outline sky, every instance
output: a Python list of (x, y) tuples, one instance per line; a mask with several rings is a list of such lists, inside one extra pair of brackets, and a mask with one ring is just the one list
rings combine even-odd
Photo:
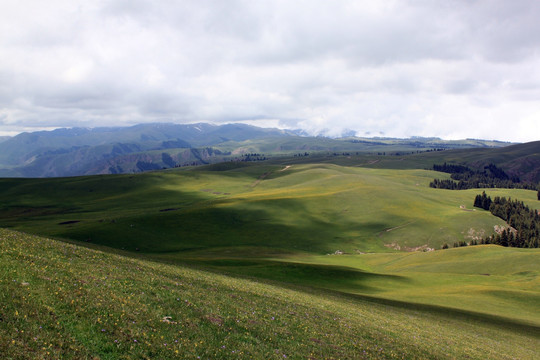
[(65, 127), (125, 126), (153, 122), (193, 123), (199, 122), (222, 123), (241, 122), (259, 126), (306, 130), (309, 134), (401, 137), (435, 136), (447, 139), (475, 138), (522, 142), (540, 139), (540, 0), (390, 1), (296, 0), (197, 0), (193, 1), (93, 0), (20, 0), (0, 2), (0, 135)]

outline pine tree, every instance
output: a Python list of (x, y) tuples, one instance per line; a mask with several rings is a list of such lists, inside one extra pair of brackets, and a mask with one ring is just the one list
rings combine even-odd
[(501, 234), (500, 245), (503, 246), (508, 247), (508, 234), (506, 229), (504, 230), (503, 230)]
[(482, 201), (482, 199), (480, 195), (476, 195), (474, 202), (474, 207), (483, 208)]
[(483, 192), (482, 197), (482, 208), (485, 210), (489, 210), (490, 207), (492, 202), (491, 198), (488, 196), (486, 196), (485, 192)]

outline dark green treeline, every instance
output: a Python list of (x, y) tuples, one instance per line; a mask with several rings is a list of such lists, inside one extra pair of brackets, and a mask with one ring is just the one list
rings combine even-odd
[(511, 247), (534, 248), (538, 248), (540, 243), (540, 216), (537, 210), (531, 209), (521, 201), (514, 200), (496, 196), (493, 200), (483, 192), (481, 195), (477, 195), (474, 202), (474, 206), (488, 210), (494, 215), (506, 221), (511, 228), (505, 229), (499, 233), (486, 238), (481, 241), (481, 244), (494, 244)]

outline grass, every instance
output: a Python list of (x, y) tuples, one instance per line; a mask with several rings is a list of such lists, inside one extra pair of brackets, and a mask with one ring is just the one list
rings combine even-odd
[[(436, 176), (444, 177), (449, 175), (419, 169), (405, 170), (364, 168), (326, 164), (295, 164), (291, 165), (223, 163), (186, 170), (151, 172), (142, 174), (49, 179), (0, 179), (0, 226), (94, 246), (104, 246), (175, 264), (191, 264), (233, 274), (308, 286), (395, 301), (444, 307), (539, 324), (538, 251), (484, 247), (409, 254), (397, 250), (438, 249), (444, 244), (486, 236), (492, 233), (495, 225), (504, 225), (503, 221), (482, 210), (472, 208), (472, 202), (480, 190), (453, 191), (428, 188), (428, 183)], [(490, 189), (487, 195), (517, 198), (538, 209), (535, 191)], [(337, 251), (344, 252), (339, 256), (329, 256)], [(525, 270), (519, 264), (528, 264)]]
[[(446, 162), (471, 166), (476, 169), (480, 170), (486, 165), (492, 163), (504, 168), (510, 174), (520, 174), (523, 181), (536, 183), (540, 181), (540, 175), (538, 168), (540, 161), (540, 141), (520, 144), (496, 148), (468, 148), (414, 153), (411, 149), (403, 149), (399, 156), (393, 151), (373, 149), (371, 154), (365, 152), (351, 153), (347, 156), (336, 156), (328, 152), (322, 152), (311, 153), (309, 157), (303, 157), (286, 160), (290, 163), (331, 163), (346, 166), (358, 166), (382, 169), (432, 169), (434, 164), (441, 164)], [(387, 151), (388, 156), (375, 155), (375, 151), (379, 153)]]
[(171, 358), (193, 359), (260, 358), (270, 359), (297, 358), (411, 359), (415, 358), (532, 359), (536, 357), (540, 338), (537, 326), (484, 319), (465, 313), (459, 314), (426, 308), (403, 307), (396, 304), (373, 302), (320, 290), (284, 287), (279, 283), (270, 284), (232, 277), (185, 267), (162, 264), (103, 252), (8, 230), (0, 230), (0, 350), (4, 359), (35, 358), (98, 359)]
[[(193, 261), (206, 267), (235, 274), (326, 289), (373, 298), (400, 301), (418, 305), (430, 305), (471, 312), (481, 315), (494, 315), (508, 320), (540, 325), (540, 315), (538, 311), (540, 304), (540, 266), (538, 249), (519, 249), (496, 246), (476, 246), (428, 252), (396, 253), (373, 253), (349, 255), (322, 255), (300, 254), (292, 255), (276, 254), (274, 258), (256, 258), (243, 251), (236, 253), (200, 253)], [(176, 258), (173, 254), (160, 254), (157, 259), (174, 262)]]
[(295, 263), (338, 266), (351, 272), (356, 270), (367, 275), (341, 278), (341, 282), (329, 282), (323, 286), (356, 294), (365, 294), (388, 299), (449, 307), (515, 319), (533, 324), (540, 325), (540, 317), (538, 313), (540, 306), (540, 266), (538, 262), (540, 251), (536, 249), (525, 249), (505, 248), (498, 246), (476, 246), (432, 252), (425, 252), (329, 256), (305, 256), (292, 258), (288, 260)]
[[(345, 167), (328, 164), (294, 165), (283, 172), (281, 165), (256, 165), (225, 168), (221, 165), (187, 171), (171, 171), (147, 173), (135, 176), (107, 176), (55, 179), (0, 179), (2, 207), (0, 211), (0, 225), (47, 236), (93, 242), (117, 248), (147, 252), (168, 252), (246, 246), (273, 248), (291, 252), (304, 251), (321, 254), (337, 251), (389, 251), (397, 247), (412, 248), (420, 246), (440, 248), (443, 243), (465, 240), (472, 236), (493, 234), (493, 225), (504, 225), (502, 221), (483, 211), (464, 211), (460, 205), (470, 210), (477, 190), (459, 191), (444, 191), (427, 187), (435, 172), (423, 170), (394, 170)], [(513, 190), (509, 194), (534, 203), (534, 192)]]

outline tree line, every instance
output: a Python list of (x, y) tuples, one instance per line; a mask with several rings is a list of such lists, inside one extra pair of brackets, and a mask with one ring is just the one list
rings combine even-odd
[(237, 161), (245, 162), (256, 161), (264, 161), (269, 159), (263, 154), (255, 153), (249, 153), (247, 154), (243, 154), (241, 155), (241, 159), (236, 158)]
[(506, 221), (511, 228), (505, 229), (498, 234), (487, 237), (480, 242), (480, 244), (495, 244), (504, 246), (528, 248), (538, 248), (540, 243), (540, 216), (537, 210), (531, 209), (521, 201), (496, 196), (493, 200), (483, 192), (482, 195), (477, 195), (474, 202), (474, 206), (488, 210), (494, 215)]
[(494, 164), (490, 164), (484, 167), (482, 171), (474, 170), (466, 166), (445, 163), (441, 165), (433, 164), (433, 170), (452, 174), (450, 179), (435, 179), (430, 183), (430, 187), (434, 188), (456, 190), (461, 190), (475, 188), (506, 188), (527, 189), (536, 190), (538, 186), (537, 184), (521, 182), (518, 176), (510, 176), (503, 170)]

